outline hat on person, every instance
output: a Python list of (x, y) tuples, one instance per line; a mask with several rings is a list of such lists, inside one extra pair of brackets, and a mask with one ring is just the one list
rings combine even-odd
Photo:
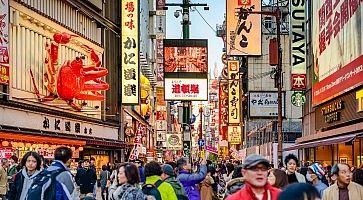
[(269, 162), (270, 163), (267, 159), (260, 155), (254, 154), (247, 156), (245, 160), (243, 165), (243, 169), (247, 169), (255, 166), (259, 164), (263, 164), (267, 167), (271, 167), (270, 166)]
[(315, 163), (313, 164), (308, 167), (313, 173), (317, 175), (319, 179), (322, 179), (323, 176), (325, 176), (325, 172), (322, 167), (319, 163)]
[(170, 176), (174, 176), (174, 171), (172, 166), (168, 164), (164, 164), (163, 166), (162, 164), (162, 172)]

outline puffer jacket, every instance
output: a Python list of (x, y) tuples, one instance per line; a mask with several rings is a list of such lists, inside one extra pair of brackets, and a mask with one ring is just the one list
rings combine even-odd
[(232, 194), (233, 194), (239, 190), (244, 186), (244, 178), (242, 177), (238, 177), (240, 178), (235, 178), (231, 180), (226, 184), (226, 188), (225, 197), (227, 197)]
[(205, 178), (207, 174), (207, 166), (205, 165), (201, 165), (199, 173), (193, 173), (193, 174), (187, 171), (183, 170), (179, 171), (179, 174), (177, 178), (182, 184), (189, 199), (190, 200), (200, 200), (200, 193), (198, 189), (197, 184), (201, 183)]

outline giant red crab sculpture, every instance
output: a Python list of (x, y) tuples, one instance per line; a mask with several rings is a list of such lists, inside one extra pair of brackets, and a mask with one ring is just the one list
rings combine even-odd
[(82, 110), (83, 105), (78, 104), (73, 100), (83, 100), (104, 101), (104, 96), (99, 91), (109, 90), (109, 85), (100, 78), (108, 75), (108, 69), (101, 67), (101, 60), (93, 49), (85, 45), (81, 46), (89, 53), (89, 57), (91, 61), (91, 65), (83, 65), (83, 61), (84, 57), (76, 57), (75, 60), (70, 61), (70, 60), (65, 61), (63, 65), (59, 67), (58, 58), (58, 49), (60, 44), (68, 44), (72, 38), (77, 36), (64, 33), (57, 33), (53, 35), (54, 41), (46, 44), (47, 56), (45, 60), (46, 70), (43, 77), (44, 84), (47, 90), (51, 94), (42, 97), (36, 85), (33, 73), (34, 72), (30, 71), (35, 93), (40, 102), (49, 101), (59, 98), (65, 101), (73, 108), (78, 111)]

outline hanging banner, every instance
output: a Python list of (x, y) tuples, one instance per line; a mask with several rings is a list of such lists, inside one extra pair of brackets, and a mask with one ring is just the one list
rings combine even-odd
[(363, 12), (363, 4), (362, 0), (347, 0), (341, 1), (322, 0), (318, 1), (312, 1), (312, 41), (313, 47), (312, 51), (314, 60), (312, 65), (314, 65), (312, 98), (313, 106), (318, 105), (355, 88), (363, 84), (363, 50), (362, 46)]
[(0, 30), (0, 84), (9, 85), (10, 74), (9, 70), (9, 1), (7, 0), (2, 0), (0, 6), (0, 25), (1, 23)]
[(239, 70), (239, 61), (228, 61), (228, 86), (229, 84), (228, 91), (228, 99), (229, 103), (228, 106), (229, 111), (228, 114), (228, 123), (231, 124), (239, 124), (240, 122), (240, 91)]
[(121, 8), (123, 9), (121, 13), (122, 37), (121, 41), (122, 49), (122, 104), (135, 105), (140, 103), (140, 96), (139, 73), (140, 73), (139, 66), (139, 0), (122, 0), (122, 4)]
[(247, 12), (256, 12), (261, 11), (261, 0), (226, 0), (227, 26), (227, 55), (233, 56), (252, 55), (261, 55), (261, 34), (261, 14), (251, 14)]
[(305, 1), (291, 1), (290, 6), (291, 13), (290, 18), (290, 34), (291, 42), (290, 46), (291, 58), (290, 57), (291, 63), (291, 90), (305, 90), (307, 81), (306, 80), (306, 32), (305, 5)]
[(219, 83), (219, 131), (222, 138), (222, 140), (226, 139), (228, 123), (228, 81), (226, 80), (221, 80)]

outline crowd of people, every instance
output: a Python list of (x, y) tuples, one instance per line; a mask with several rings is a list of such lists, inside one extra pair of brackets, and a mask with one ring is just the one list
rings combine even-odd
[(232, 162), (222, 161), (215, 163), (204, 160), (194, 165), (187, 159), (181, 158), (174, 162), (159, 163), (154, 161), (144, 164), (142, 160), (135, 160), (123, 163), (116, 163), (112, 165), (102, 166), (102, 170), (97, 174), (94, 163), (94, 159), (81, 161), (76, 172), (72, 174), (68, 168), (72, 153), (71, 149), (64, 147), (60, 147), (55, 150), (53, 162), (48, 166), (37, 152), (27, 152), (19, 163), (17, 157), (13, 155), (10, 159), (2, 158), (0, 168), (0, 200), (95, 200), (98, 187), (100, 187), (102, 200), (215, 200), (219, 199), (234, 200), (354, 200), (363, 199), (363, 168), (351, 168), (347, 163), (339, 163), (332, 166), (322, 166), (318, 161), (298, 168), (299, 161), (296, 156), (292, 154), (287, 155), (284, 160), (284, 164), (274, 169), (268, 160), (257, 154), (250, 155), (241, 163), (237, 160)]

